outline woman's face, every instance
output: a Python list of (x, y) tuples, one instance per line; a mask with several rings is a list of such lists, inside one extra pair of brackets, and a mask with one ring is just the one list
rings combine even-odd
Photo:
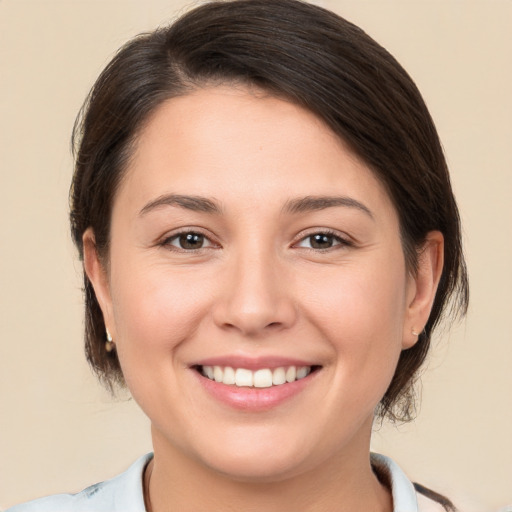
[(417, 341), (411, 330), (421, 330), (423, 319), (414, 313), (419, 281), (406, 271), (396, 212), (385, 190), (369, 170), (322, 122), (309, 112), (288, 102), (244, 89), (217, 86), (167, 101), (156, 111), (143, 130), (113, 206), (109, 270), (104, 272), (94, 254), (91, 231), (86, 233), (86, 266), (117, 348), (125, 379), (134, 397), (152, 422), (156, 452), (179, 453), (201, 466), (242, 479), (275, 479), (362, 454), (367, 458), (373, 411), (391, 381), (401, 350)]

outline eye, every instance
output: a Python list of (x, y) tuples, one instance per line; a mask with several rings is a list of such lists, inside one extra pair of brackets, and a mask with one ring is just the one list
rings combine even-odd
[(201, 233), (190, 231), (182, 232), (172, 236), (163, 241), (163, 245), (186, 251), (198, 250), (214, 246), (214, 245), (206, 236)]
[(299, 247), (308, 248), (318, 250), (324, 250), (329, 249), (335, 246), (350, 245), (348, 241), (343, 239), (339, 236), (329, 232), (317, 232), (319, 233), (314, 233), (302, 238), (296, 246)]

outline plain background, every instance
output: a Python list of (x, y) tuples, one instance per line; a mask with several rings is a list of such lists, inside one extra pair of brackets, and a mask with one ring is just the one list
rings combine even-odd
[[(128, 397), (114, 402), (96, 383), (84, 361), (82, 345), (81, 268), (68, 236), (67, 196), (72, 168), (69, 141), (74, 118), (91, 84), (118, 47), (135, 34), (158, 26), (190, 7), (191, 2), (164, 0), (0, 0), (0, 499), (0, 508), (44, 494), (77, 490), (124, 470), (134, 459), (151, 448), (147, 420)], [(512, 200), (512, 1), (414, 0), (328, 0), (316, 3), (332, 9), (361, 26), (398, 58), (416, 81), (429, 106), (443, 141), (462, 215), (472, 291), (470, 311), (466, 321), (440, 336), (422, 380), (422, 405), (416, 421), (406, 426), (383, 426), (374, 435), (373, 449), (392, 455), (413, 479), (458, 499), (463, 511), (495, 511), (512, 503)]]

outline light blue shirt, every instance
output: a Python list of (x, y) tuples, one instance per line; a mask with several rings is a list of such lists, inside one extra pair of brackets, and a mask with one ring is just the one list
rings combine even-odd
[[(146, 512), (143, 494), (143, 475), (146, 465), (152, 459), (152, 454), (147, 454), (139, 459), (125, 472), (109, 480), (91, 486), (76, 494), (60, 494), (38, 499), (9, 508), (6, 512)], [(371, 454), (371, 463), (390, 483), (394, 507), (393, 512), (419, 512), (442, 511), (442, 507), (423, 497), (418, 498), (413, 485), (395, 462), (389, 458), (378, 454)]]

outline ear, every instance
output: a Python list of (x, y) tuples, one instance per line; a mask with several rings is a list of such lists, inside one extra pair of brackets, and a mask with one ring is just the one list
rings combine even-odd
[(113, 315), (112, 302), (107, 271), (104, 264), (100, 258), (97, 250), (94, 233), (91, 227), (84, 232), (82, 239), (83, 243), (84, 263), (84, 269), (86, 274), (94, 289), (95, 294), (102, 311), (105, 325), (114, 339), (116, 339), (115, 326)]
[(419, 335), (423, 330), (428, 320), (436, 294), (444, 263), (444, 237), (440, 231), (432, 231), (427, 234), (426, 239), (419, 252), (417, 271), (415, 275), (410, 274), (407, 286), (407, 307), (404, 325), (402, 348), (407, 349), (413, 346), (418, 340)]

